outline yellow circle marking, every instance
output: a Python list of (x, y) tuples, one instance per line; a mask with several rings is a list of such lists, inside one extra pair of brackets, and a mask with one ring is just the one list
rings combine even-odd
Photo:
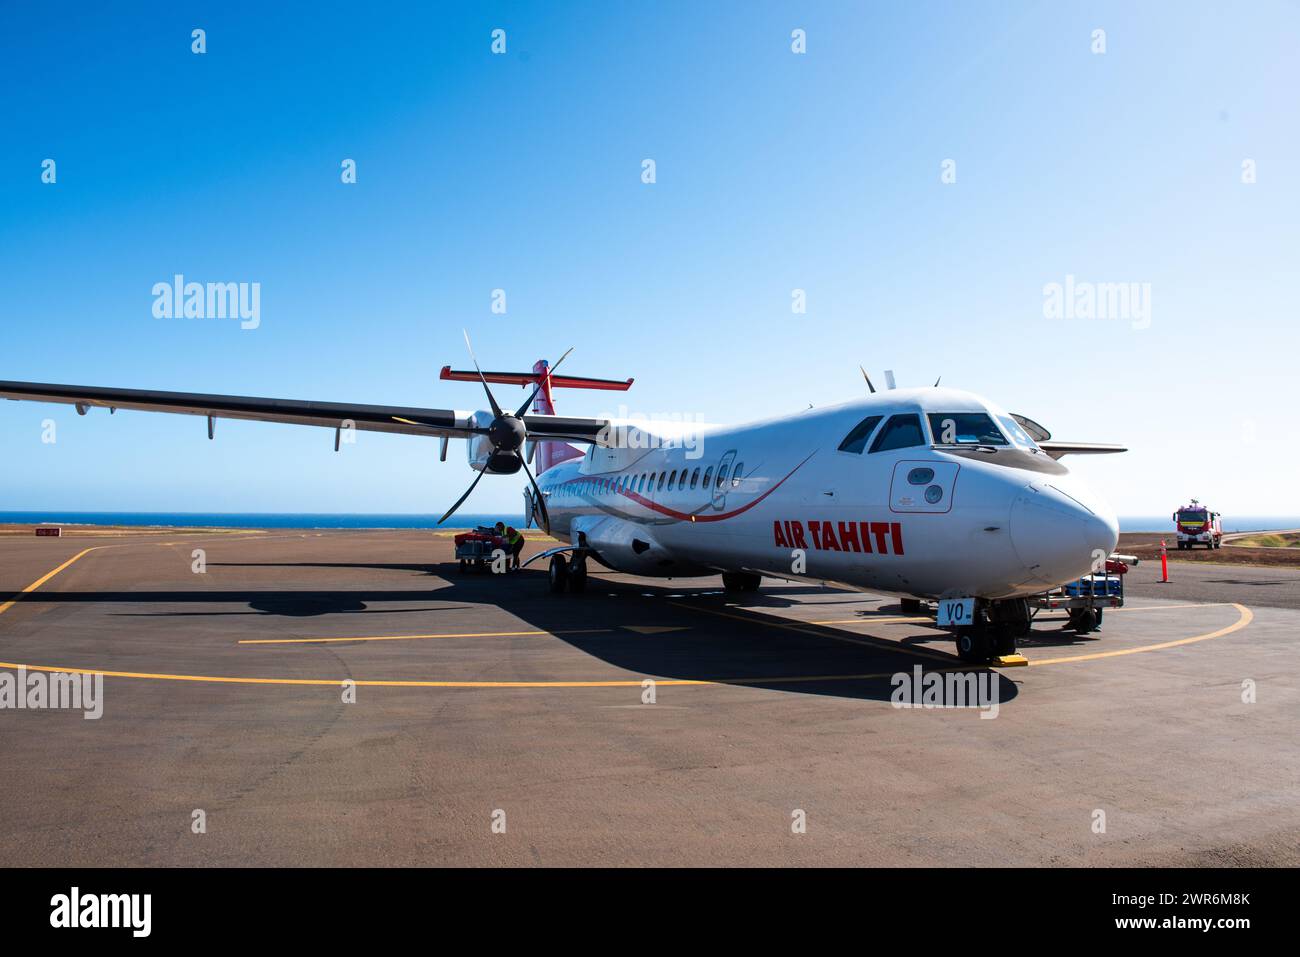
[[(0, 668), (56, 673), (101, 675), (111, 677), (208, 683), (266, 685), (341, 686), (345, 679), (240, 677), (116, 671), (0, 662)], [(355, 686), (510, 689), (642, 687), (647, 678), (634, 679), (574, 681), (465, 681), (349, 679)], [(1244, 605), (1231, 603), (1239, 614), (1238, 622), (1206, 634), (1133, 648), (1033, 661), (1028, 662), (1033, 666), (1092, 660), (1149, 652), (1218, 638), (1245, 628), (1254, 618), (1252, 611)], [(893, 672), (863, 674), (694, 679), (651, 679), (656, 686), (694, 686), (718, 684), (746, 685), (869, 680), (891, 677)], [(786, 624), (670, 601), (669, 604), (761, 625), (831, 637), (794, 624)], [(90, 552), (100, 548), (125, 546), (98, 546), (83, 550), (21, 591), (20, 596), (34, 591)], [(899, 648), (899, 652), (939, 659), (936, 655)], [(17, 601), (16, 597), (0, 606), (1, 614)], [(943, 671), (968, 670), (968, 665), (934, 670)], [(892, 651), (887, 644), (873, 644), (869, 647)], [(851, 643), (869, 644), (852, 638), (843, 638)]]
[(1070, 662), (1102, 659), (1153, 651), (1195, 643), (1224, 636), (1247, 627), (1253, 619), (1253, 612), (1246, 606), (1236, 603), (1228, 603), (1239, 612), (1239, 619), (1234, 624), (1210, 633), (1126, 649), (1120, 649), (1080, 655), (1028, 661), (1030, 666), (1040, 666)]
[(567, 634), (592, 634), (609, 632), (613, 629), (575, 629), (550, 631), (538, 630), (509, 631), (478, 633), (451, 633), (354, 637), (323, 637), (288, 639), (241, 639), (236, 644), (310, 644), (345, 642), (363, 642), (431, 639), (476, 638), (526, 636), (545, 636)]

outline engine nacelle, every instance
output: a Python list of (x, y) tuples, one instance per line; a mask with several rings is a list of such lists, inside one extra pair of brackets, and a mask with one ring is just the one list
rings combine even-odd
[[(481, 472), (485, 471), (494, 474), (514, 474), (521, 469), (521, 459), (513, 452), (497, 452), (488, 435), (475, 435), (469, 437), (466, 444), (468, 461), (471, 468)], [(494, 420), (494, 415), (489, 411), (477, 411), (470, 418), (470, 426), (487, 428)]]

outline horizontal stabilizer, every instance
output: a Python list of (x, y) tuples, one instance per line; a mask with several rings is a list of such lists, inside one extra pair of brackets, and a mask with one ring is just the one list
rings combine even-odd
[[(634, 379), (618, 380), (561, 375), (556, 374), (549, 377), (551, 388), (566, 388), (620, 391), (627, 391), (633, 383)], [(485, 371), (482, 375), (488, 382), (523, 386), (536, 385), (540, 380), (539, 374), (534, 372), (499, 372)], [(444, 366), (440, 375), (441, 380), (480, 382), (479, 373), (475, 371), (452, 370), (450, 366)]]

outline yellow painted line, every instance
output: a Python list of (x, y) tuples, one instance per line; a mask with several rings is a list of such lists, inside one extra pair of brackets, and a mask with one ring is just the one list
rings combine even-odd
[(1227, 602), (1200, 602), (1196, 603), (1187, 603), (1153, 606), (1127, 606), (1105, 610), (1109, 612), (1150, 611), (1190, 608), (1224, 606), (1234, 604)]
[(821, 625), (852, 624), (893, 624), (916, 623), (933, 623), (935, 619), (927, 616), (917, 617), (911, 617), (880, 615), (873, 617), (862, 617), (849, 619), (823, 620), (812, 621), (808, 624)]
[[(26, 587), (19, 594), (27, 594), (33, 592), (47, 582), (62, 572), (88, 553), (97, 549), (99, 547), (92, 547), (84, 550), (69, 559), (59, 566)], [(16, 597), (0, 605), (0, 615), (10, 609), (19, 599)]]
[(1131, 648), (1114, 650), (1081, 655), (1029, 661), (1029, 666), (1038, 666), (1081, 661), (1095, 660), (1148, 652), (1190, 644), (1222, 637), (1247, 627), (1253, 619), (1253, 612), (1247, 607), (1237, 603), (1229, 603), (1238, 611), (1239, 617), (1236, 623), (1221, 629), (1201, 635)]
[(887, 641), (864, 641), (853, 637), (830, 634), (804, 627), (799, 624), (735, 614), (675, 601), (667, 601), (671, 605), (741, 621), (746, 623), (796, 632), (834, 640), (888, 652), (898, 653), (916, 657), (922, 657), (947, 663), (953, 661), (951, 656), (936, 654), (913, 648), (906, 648)]
[[(0, 662), (0, 668), (78, 674), (97, 674), (113, 677), (207, 683), (270, 685), (341, 686), (344, 679), (305, 679), (213, 676), (113, 671)], [(570, 681), (449, 681), (427, 680), (355, 680), (356, 686), (503, 689), (589, 688), (641, 687), (646, 678), (635, 679)], [(695, 686), (721, 684), (748, 685), (870, 680), (893, 677), (894, 671), (840, 675), (784, 676), (737, 678), (681, 679), (652, 679), (657, 686)], [(1093, 660), (1155, 651), (1221, 637), (1246, 627), (1253, 619), (1253, 613), (1246, 607), (1232, 602), (1241, 617), (1233, 625), (1202, 635), (1128, 649), (1058, 658), (1028, 661), (1030, 666)], [(982, 666), (963, 664), (951, 665), (952, 658), (927, 655), (950, 665), (932, 672), (963, 672), (977, 669)]]
[(313, 643), (392, 641), (397, 640), (474, 638), (604, 633), (614, 629), (579, 629), (554, 631), (534, 630), (475, 633), (455, 633), (353, 637), (325, 637), (290, 639), (249, 639), (239, 640), (237, 644), (290, 644)]
[[(652, 678), (592, 680), (506, 681), (404, 680), (353, 680), (356, 686), (456, 688), (487, 688), (510, 689), (641, 687), (646, 680), (652, 680), (656, 686), (697, 686), (721, 684), (752, 685), (772, 683), (782, 684), (806, 682), (855, 681), (893, 677), (894, 672), (874, 673), (693, 679)], [(345, 679), (307, 679), (215, 676), (116, 671), (0, 662), (0, 669), (24, 668), (28, 671), (52, 672), (126, 678), (209, 683), (322, 686), (340, 687)], [(969, 670), (969, 668), (950, 668), (934, 670)]]

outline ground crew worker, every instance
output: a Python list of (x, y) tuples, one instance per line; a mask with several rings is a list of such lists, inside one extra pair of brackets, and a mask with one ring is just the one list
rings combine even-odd
[(511, 568), (516, 570), (520, 569), (520, 556), (525, 543), (524, 536), (516, 528), (505, 526), (503, 522), (498, 522), (496, 526), (497, 535), (506, 540), (511, 558)]

